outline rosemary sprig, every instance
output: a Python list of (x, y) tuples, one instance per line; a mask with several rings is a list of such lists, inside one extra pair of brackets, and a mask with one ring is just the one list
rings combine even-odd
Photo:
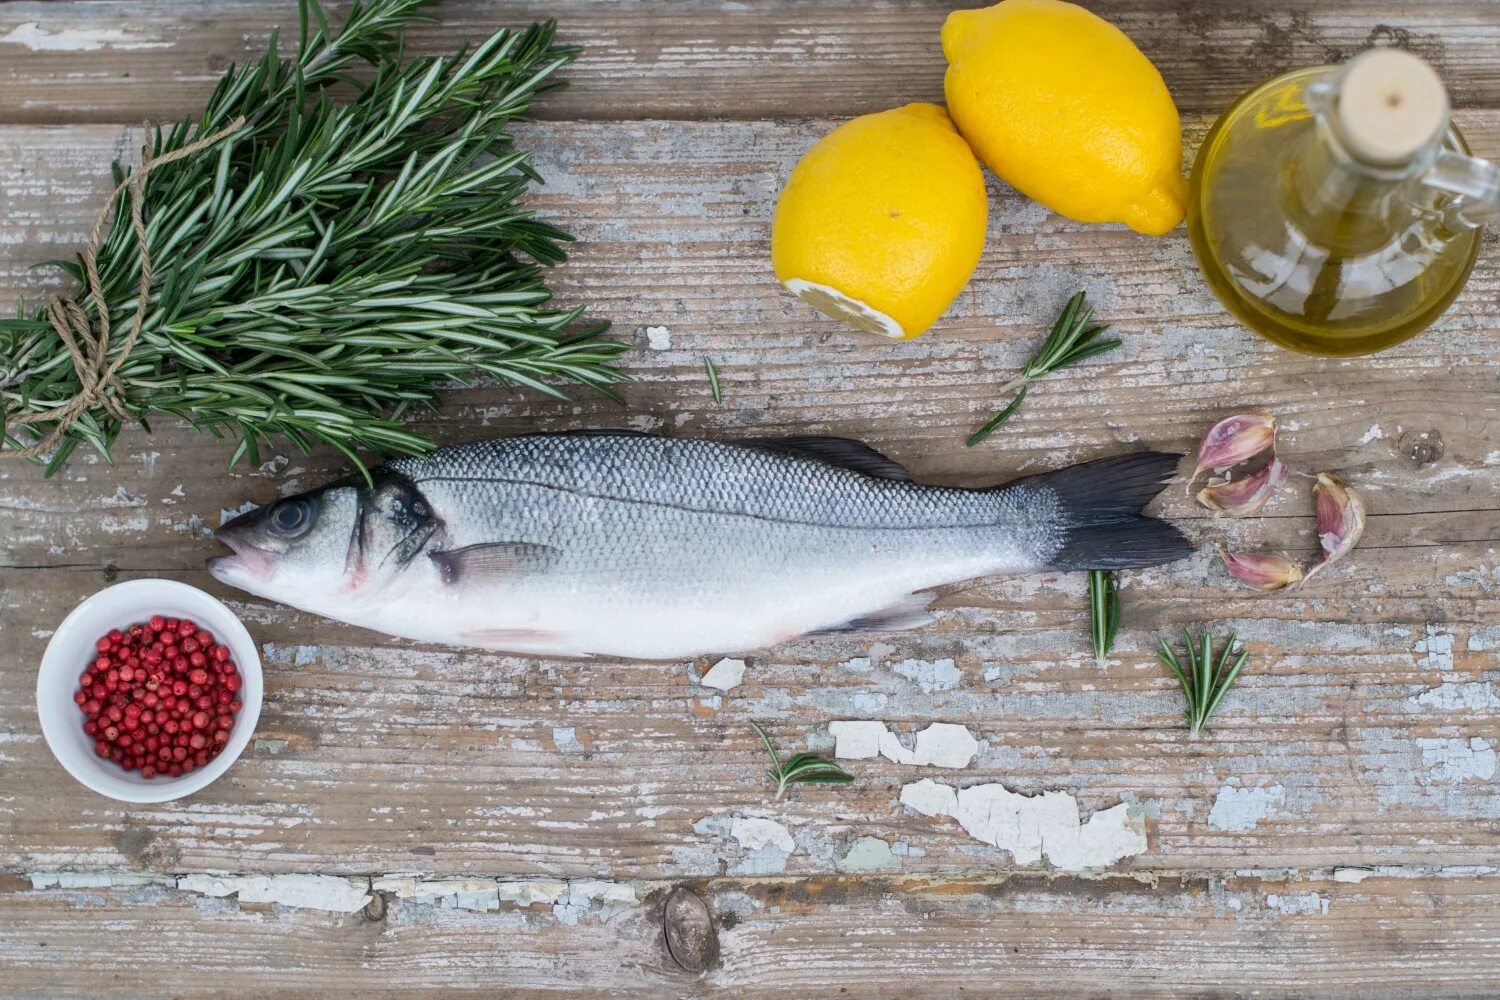
[(983, 441), (1016, 412), (1026, 395), (1029, 384), (1034, 380), (1120, 346), (1121, 341), (1117, 339), (1100, 340), (1098, 336), (1108, 329), (1108, 325), (1090, 325), (1093, 309), (1085, 305), (1085, 293), (1080, 291), (1070, 298), (1041, 347), (1028, 362), (1020, 375), (1001, 386), (999, 395), (1014, 390), (1016, 394), (1009, 404), (972, 434), (965, 443), (971, 448)]
[(704, 358), (704, 365), (710, 388), (712, 399), (716, 405), (722, 405), (723, 399), (722, 387), (716, 367), (712, 359)]
[(768, 736), (760, 726), (751, 721), (751, 726), (760, 738), (772, 760), (768, 775), (777, 787), (775, 799), (781, 800), (788, 786), (794, 783), (850, 784), (854, 779), (835, 762), (811, 753), (800, 753), (783, 762)]
[(1215, 657), (1211, 636), (1207, 631), (1196, 637), (1184, 629), (1183, 634), (1189, 661), (1185, 668), (1166, 639), (1161, 639), (1157, 656), (1172, 670), (1186, 697), (1186, 713), (1191, 737), (1196, 738), (1205, 727), (1248, 659), (1249, 650), (1242, 646), (1236, 649), (1236, 637), (1232, 632), (1220, 653)]
[[(317, 0), (300, 0), (300, 42), (285, 57), (274, 34), (263, 57), (227, 70), (198, 118), (148, 129), (146, 144), (155, 159), (243, 118), (245, 122), (217, 145), (153, 171), (143, 186), (149, 258), (156, 265), (142, 335), (116, 372), (123, 414), (145, 426), (151, 414), (173, 415), (208, 433), (240, 439), (231, 460), (260, 461), (259, 447), (277, 433), (303, 451), (319, 441), (345, 452), (423, 453), (434, 444), (402, 419), (413, 410), (434, 406), (439, 386), (486, 376), (503, 385), (561, 398), (560, 381), (604, 391), (625, 378), (614, 363), (626, 345), (595, 339), (608, 324), (576, 325), (582, 309), (553, 307), (542, 276), (572, 237), (530, 214), (523, 196), (540, 179), (510, 129), (577, 51), (555, 45), (552, 22), (497, 33), (450, 57), (409, 57), (401, 35), (432, 0), (356, 0), (335, 32)], [(0, 326), (0, 448), (21, 448), (44, 438), (58, 423), (3, 420), (52, 410), (80, 394), (80, 383), (69, 352), (40, 309), (29, 308)], [(98, 256), (104, 302), (116, 330), (130, 326), (136, 310), (139, 256), (126, 198), (119, 199)], [(68, 427), (48, 466), (53, 472), (80, 443), (107, 455), (122, 426), (119, 411), (94, 405)], [(58, 265), (82, 282), (83, 266), (76, 259)], [(92, 298), (77, 294), (92, 324), (98, 321)]]
[(1094, 570), (1089, 572), (1089, 592), (1091, 631), (1096, 663), (1102, 666), (1113, 646), (1119, 621), (1119, 600), (1113, 572)]

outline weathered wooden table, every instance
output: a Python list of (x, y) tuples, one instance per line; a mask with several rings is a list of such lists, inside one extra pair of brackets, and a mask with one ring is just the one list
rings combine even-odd
[[(1144, 444), (1186, 449), (1218, 415), (1266, 407), (1285, 417), (1284, 456), (1301, 470), (1334, 470), (1364, 491), (1371, 527), (1356, 554), (1307, 588), (1259, 598), (1231, 584), (1210, 553), (1213, 540), (1314, 549), (1309, 496), (1295, 489), (1255, 522), (1212, 522), (1172, 490), (1161, 506), (1205, 544), (1197, 559), (1124, 578), (1124, 625), (1115, 657), (1101, 669), (1087, 653), (1081, 576), (1006, 579), (947, 594), (936, 625), (918, 632), (811, 640), (753, 654), (732, 691), (699, 684), (708, 663), (551, 662), (399, 643), (225, 591), (201, 570), (212, 528), (239, 506), (316, 485), (339, 466), (327, 452), (225, 471), (226, 447), (176, 426), (124, 434), (113, 467), (82, 455), (51, 481), (31, 467), (0, 464), (0, 993), (30, 995), (322, 994), (513, 989), (659, 995), (1373, 996), (1493, 996), (1500, 965), (1500, 661), (1500, 308), (1500, 250), (1492, 243), (1455, 310), (1423, 338), (1374, 358), (1324, 362), (1277, 351), (1236, 328), (1198, 280), (1182, 231), (1159, 241), (1063, 221), (995, 183), (989, 243), (975, 280), (937, 330), (913, 344), (887, 344), (822, 322), (781, 291), (768, 270), (768, 222), (778, 184), (808, 144), (845, 116), (941, 95), (940, 2), (851, 0), (450, 2), (417, 47), (444, 50), (497, 25), (550, 15), (588, 52), (524, 133), (549, 184), (534, 203), (583, 240), (555, 284), (631, 338), (629, 405), (544, 403), (491, 390), (457, 390), (423, 428), (443, 440), (604, 424), (695, 435), (830, 433), (864, 437), (932, 481), (979, 484)], [(290, 0), (0, 3), (0, 303), (51, 288), (26, 266), (79, 246), (107, 188), (107, 160), (132, 148), (142, 118), (194, 112), (219, 72), (294, 18)], [(268, 695), (256, 740), (226, 778), (185, 802), (132, 809), (71, 782), (44, 747), (32, 703), (35, 666), (52, 628), (76, 602), (112, 581), (141, 576), (180, 578), (226, 597), (263, 643)], [(1395, 42), (1432, 59), (1451, 85), (1459, 121), (1480, 153), (1500, 155), (1500, 4), (1482, 1), (1273, 3), (1112, 0), (1090, 4), (1129, 32), (1161, 68), (1184, 113), (1190, 148), (1228, 100), (1272, 73)], [(1125, 801), (1149, 847), (1097, 873), (1030, 864), (897, 802), (902, 786), (922, 779), (1074, 794), (1084, 815)], [(751, 719), (788, 747), (828, 748), (835, 719), (882, 720), (906, 735), (934, 721), (962, 724), (982, 742), (976, 762), (958, 771), (858, 760), (852, 788), (805, 788), (772, 803)], [(1119, 326), (1126, 349), (1050, 380), (1004, 432), (972, 451), (963, 443), (1066, 295), (1079, 287)], [(1173, 683), (1150, 655), (1159, 633), (1208, 621), (1247, 638), (1255, 658), (1206, 739), (1187, 740)], [(676, 885), (692, 888), (712, 907), (718, 952), (702, 975), (683, 970), (663, 943), (663, 900)], [(727, 398), (715, 407), (701, 373), (705, 356), (718, 363)]]

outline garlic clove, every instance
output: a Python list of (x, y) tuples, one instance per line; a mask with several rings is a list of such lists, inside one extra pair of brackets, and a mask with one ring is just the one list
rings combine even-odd
[(1265, 591), (1277, 590), (1302, 580), (1304, 575), (1301, 567), (1284, 556), (1272, 553), (1233, 553), (1221, 546), (1219, 552), (1229, 572), (1242, 582), (1258, 590)]
[(1260, 511), (1285, 481), (1287, 474), (1286, 467), (1277, 459), (1273, 458), (1271, 462), (1255, 473), (1242, 479), (1209, 486), (1198, 492), (1197, 499), (1202, 506), (1233, 517), (1247, 517)]
[(1267, 413), (1251, 413), (1231, 416), (1220, 421), (1209, 430), (1201, 443), (1196, 466), (1189, 482), (1189, 487), (1203, 471), (1211, 469), (1227, 469), (1255, 457), (1268, 449), (1274, 449), (1277, 417)]
[(1324, 559), (1306, 573), (1305, 579), (1309, 579), (1320, 570), (1344, 557), (1359, 542), (1365, 528), (1366, 515), (1363, 503), (1355, 491), (1340, 480), (1328, 473), (1318, 473), (1314, 491), (1318, 536)]

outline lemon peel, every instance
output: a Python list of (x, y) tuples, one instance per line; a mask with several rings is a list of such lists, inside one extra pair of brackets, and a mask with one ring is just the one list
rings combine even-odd
[(1180, 117), (1160, 73), (1121, 30), (1084, 8), (1061, 0), (1005, 0), (988, 8), (952, 12), (941, 30), (942, 47), (949, 64), (944, 81), (949, 114), (982, 161), (1017, 190), (1063, 216), (1087, 223), (1120, 222), (1145, 235), (1164, 235), (1184, 218), (1187, 189), (1181, 170), (1182, 152)]
[(941, 106), (918, 103), (853, 119), (824, 136), (798, 161), (780, 195), (772, 225), (771, 259), (778, 280), (818, 310), (868, 332), (904, 339), (920, 335), (943, 314), (971, 278), (983, 248), (989, 204), (980, 164)]

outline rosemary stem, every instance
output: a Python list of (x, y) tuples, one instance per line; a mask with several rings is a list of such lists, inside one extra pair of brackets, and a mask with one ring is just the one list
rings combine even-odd
[(1236, 636), (1231, 634), (1218, 657), (1214, 657), (1213, 640), (1207, 631), (1196, 637), (1184, 628), (1183, 637), (1187, 657), (1185, 666), (1171, 645), (1164, 638), (1159, 642), (1157, 656), (1171, 671), (1183, 693), (1190, 738), (1197, 739), (1203, 732), (1249, 657), (1248, 650), (1236, 647)]
[(996, 390), (996, 395), (1002, 396), (1012, 391), (1029, 384), (1032, 378), (1023, 375), (1013, 378), (1002, 385)]
[(1031, 382), (1058, 370), (1117, 348), (1121, 342), (1114, 339), (1101, 339), (1100, 335), (1108, 328), (1104, 325), (1090, 325), (1093, 310), (1085, 305), (1085, 294), (1080, 291), (1069, 299), (1041, 346), (1031, 357), (1018, 375), (1000, 386), (996, 393), (1000, 396), (1016, 393), (1006, 406), (970, 436), (966, 443), (969, 448), (982, 442), (1017, 411), (1024, 399)]
[(1090, 605), (1090, 621), (1092, 642), (1097, 666), (1104, 666), (1114, 642), (1119, 620), (1119, 602), (1114, 575), (1107, 571), (1094, 570), (1089, 572), (1088, 589)]

